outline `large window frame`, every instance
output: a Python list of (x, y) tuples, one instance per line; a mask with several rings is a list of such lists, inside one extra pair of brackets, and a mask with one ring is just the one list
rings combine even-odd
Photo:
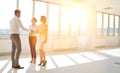
[[(21, 17), (20, 18), (23, 25), (25, 27), (29, 29), (29, 28), (31, 24), (31, 20), (33, 16), (32, 15), (33, 11), (32, 13), (33, 7), (33, 2), (30, 0), (19, 0), (19, 8), (17, 9), (21, 10)], [(28, 34), (28, 32), (23, 30), (20, 30), (20, 33), (23, 34)], [(26, 6), (26, 4), (27, 4), (27, 5)]]
[[(99, 13), (103, 16), (101, 18), (103, 19), (99, 20), (101, 19), (97, 20), (97, 33), (96, 31), (97, 35), (98, 36), (117, 36), (115, 37), (120, 36), (120, 32), (118, 31), (120, 31), (119, 27), (120, 29), (120, 16), (118, 15), (112, 14), (101, 12), (97, 12), (97, 14)], [(100, 32), (98, 32), (98, 27), (101, 26), (100, 30), (101, 29), (101, 34), (99, 34)], [(97, 18), (101, 17), (97, 15), (97, 17)], [(101, 21), (99, 24), (98, 21)], [(104, 16), (107, 15), (107, 17)], [(117, 16), (117, 21), (116, 19)], [(101, 24), (100, 25), (100, 23), (101, 23)], [(111, 29), (112, 29), (112, 30), (111, 31)], [(107, 32), (107, 33), (106, 34), (106, 32)]]
[[(65, 25), (63, 22), (64, 20), (61, 19), (65, 16), (61, 16), (66, 14), (62, 12), (63, 9), (61, 8), (65, 8), (64, 7), (69, 10), (69, 7), (57, 4), (45, 2), (39, 1), (31, 0), (29, 1), (33, 2), (31, 10), (31, 15), (30, 15), (32, 19), (32, 17), (36, 17), (38, 20), (39, 22), (39, 17), (42, 15), (44, 15), (48, 18), (48, 22), (47, 22), (49, 27), (52, 27), (50, 23), (49, 25), (50, 21), (50, 17), (49, 19), (50, 15), (50, 5), (54, 5), (58, 6), (58, 12), (56, 17), (58, 17), (57, 21), (58, 20), (56, 24), (57, 30), (56, 29), (54, 34), (53, 32), (55, 31), (51, 32), (50, 33), (51, 29), (49, 31), (49, 35), (61, 35), (65, 36), (63, 35), (67, 36), (65, 35), (70, 36), (79, 36), (80, 34), (80, 26), (82, 25), (78, 25), (78, 27), (79, 27), (77, 31), (75, 30), (77, 29), (74, 30), (72, 26), (73, 26), (73, 22), (70, 20), (72, 20), (72, 13), (70, 14), (71, 16), (68, 18), (71, 18), (67, 20), (66, 24), (67, 24), (66, 26), (67, 28), (65, 29), (63, 25)], [(102, 15), (102, 17), (100, 25), (100, 33), (97, 32), (97, 36), (118, 36), (120, 35), (119, 29), (120, 27), (120, 16), (118, 15), (110, 14), (102, 12), (98, 12), (96, 13), (101, 13)], [(37, 12), (38, 8), (37, 10), (36, 5), (38, 5), (37, 2), (43, 3), (46, 4), (45, 9), (46, 10), (44, 14), (44, 11), (43, 14), (38, 14), (38, 10)], [(15, 8), (18, 9), (22, 9), (20, 8), (22, 4), (20, 4), (20, 0), (17, 0), (16, 3)], [(113, 23), (112, 27), (113, 25), (113, 28), (112, 35), (110, 35), (110, 27), (111, 25), (109, 24)], [(106, 21), (104, 17), (105, 14), (109, 15), (108, 16), (107, 23), (103, 21)], [(110, 16), (113, 15), (113, 22), (111, 22)], [(116, 23), (116, 16), (118, 16), (117, 21)], [(4, 33), (3, 31), (3, 34), (7, 34), (9, 33)], [(104, 24), (108, 24), (107, 26)], [(38, 24), (39, 25), (41, 23), (38, 23)], [(24, 26), (27, 27), (29, 26)], [(39, 12), (41, 12), (40, 10)], [(30, 24), (29, 22), (28, 24)], [(75, 33), (73, 32), (75, 31)], [(0, 34), (2, 34), (1, 32)]]
[(98, 12), (97, 15), (97, 25), (96, 29), (97, 31), (97, 35), (100, 35), (98, 36), (103, 35), (102, 28), (103, 28), (103, 24), (102, 22), (103, 20), (102, 19), (103, 15), (102, 17), (103, 14)]
[(10, 34), (9, 28), (9, 24), (10, 20), (13, 16), (14, 14), (14, 10), (16, 9), (17, 1), (15, 0), (9, 1), (11, 0), (1, 0), (0, 5), (0, 26), (1, 24), (0, 29), (0, 34)]
[[(27, 9), (26, 12), (29, 10), (29, 12), (30, 10), (29, 15), (25, 13), (25, 8), (23, 8), (22, 3), (23, 3), (22, 0), (16, 0), (16, 5), (14, 10), (13, 11), (16, 9), (20, 9), (22, 13), (21, 16), (21, 20), (22, 22), (24, 26), (28, 28), (29, 28), (29, 25), (31, 25), (31, 19), (32, 17), (36, 17), (38, 21), (37, 25), (38, 23), (38, 25), (41, 24), (40, 21), (40, 17), (41, 15), (45, 15), (47, 18), (48, 24), (49, 30), (50, 28), (49, 33), (49, 35), (56, 35), (71, 36), (78, 36), (80, 35), (80, 25), (78, 25), (78, 28), (79, 30), (76, 30), (75, 27), (73, 31), (73, 29), (72, 25), (73, 27), (72, 16), (71, 9), (67, 6), (57, 4), (45, 2), (40, 1), (30, 0), (32, 2), (27, 6), (33, 6), (29, 8), (31, 9)], [(56, 18), (58, 18), (57, 21), (58, 22), (54, 24), (56, 26), (56, 30), (55, 30), (51, 32), (52, 28), (54, 28), (52, 25), (51, 27), (52, 23), (49, 21), (51, 21), (50, 14), (50, 5), (58, 6), (57, 12), (59, 13), (56, 14)], [(65, 15), (65, 12), (61, 12), (64, 10), (64, 7), (67, 9), (70, 16), (68, 18), (70, 19), (66, 20), (68, 21), (64, 23), (68, 24), (66, 26), (67, 28), (65, 29), (63, 25), (65, 25), (63, 22), (65, 21), (61, 19), (65, 16), (61, 16), (61, 15)], [(40, 12), (36, 6), (39, 6), (40, 8), (41, 4), (43, 4), (43, 7), (46, 9), (42, 10), (46, 12), (44, 13), (43, 11), (40, 15), (39, 12)], [(26, 32), (22, 31), (21, 31), (22, 33), (20, 34), (27, 34)], [(29, 16), (29, 19), (25, 17)], [(46, 5), (44, 7), (44, 4), (48, 4)], [(2, 33), (7, 34), (9, 33), (5, 33), (4, 32)], [(26, 25), (24, 25), (24, 24), (28, 24)], [(26, 4), (25, 2), (24, 5)], [(74, 32), (75, 30), (75, 34)], [(1, 32), (0, 34), (2, 34)], [(9, 28), (8, 29), (9, 31)], [(54, 32), (56, 33), (53, 33)]]

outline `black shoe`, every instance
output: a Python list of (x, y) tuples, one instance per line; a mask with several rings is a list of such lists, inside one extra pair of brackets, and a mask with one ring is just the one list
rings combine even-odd
[(12, 66), (12, 68), (15, 68), (15, 66)]
[(22, 67), (18, 65), (19, 66), (13, 67), (16, 69), (24, 69), (24, 67)]

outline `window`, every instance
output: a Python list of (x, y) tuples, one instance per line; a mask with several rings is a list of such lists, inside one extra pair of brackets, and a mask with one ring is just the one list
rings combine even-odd
[(80, 17), (81, 13), (80, 15), (80, 10), (78, 9), (72, 9), (72, 13), (71, 16), (72, 14), (71, 22), (72, 20), (71, 24), (72, 22), (71, 29), (71, 35), (79, 35), (80, 29), (80, 20), (81, 22)]
[(97, 35), (102, 35), (102, 13), (97, 13)]
[(61, 29), (60, 34), (63, 35), (68, 35), (70, 30), (70, 9), (66, 7), (62, 6), (61, 9)]
[(0, 3), (0, 34), (9, 34), (10, 33), (9, 30), (9, 23), (12, 17), (13, 19), (14, 16), (14, 11), (16, 8), (16, 2), (17, 4), (16, 0), (1, 0)]
[(54, 35), (58, 34), (58, 29), (59, 31), (58, 27), (59, 29), (59, 6), (54, 4), (49, 4), (49, 8), (48, 13), (49, 11), (48, 18), (48, 28), (49, 34)]
[(104, 27), (104, 35), (107, 35), (108, 31), (108, 14), (104, 14), (104, 23), (103, 21)]
[(35, 17), (36, 17), (38, 21), (37, 23), (39, 26), (40, 22), (40, 16), (46, 16), (47, 18), (47, 3), (43, 2), (37, 2), (36, 0), (35, 5)]
[[(97, 12), (97, 35), (102, 35), (102, 32), (104, 36), (118, 36), (119, 34), (119, 16), (115, 15), (117, 16), (110, 14), (109, 16), (109, 14)], [(102, 18), (102, 16), (103, 16), (103, 17)]]
[(115, 36), (118, 36), (119, 26), (119, 16), (115, 16)]
[(80, 28), (79, 32), (80, 30), (80, 35), (83, 36), (85, 36), (87, 31), (86, 32), (87, 28), (87, 23), (88, 15), (88, 11), (84, 10), (81, 10), (80, 15), (81, 13), (80, 18)]
[(109, 35), (111, 35), (112, 37), (114, 30), (113, 31), (114, 26), (113, 28), (114, 24), (114, 16), (112, 15), (110, 15), (110, 24), (109, 31)]
[[(32, 6), (33, 2), (30, 0), (20, 0), (19, 3), (20, 7), (19, 5), (20, 8), (19, 8), (21, 11), (21, 17), (20, 18), (22, 23), (24, 27), (29, 28), (30, 24), (31, 26), (32, 13), (32, 8), (33, 4)], [(21, 32), (25, 34), (25, 31), (22, 30)]]

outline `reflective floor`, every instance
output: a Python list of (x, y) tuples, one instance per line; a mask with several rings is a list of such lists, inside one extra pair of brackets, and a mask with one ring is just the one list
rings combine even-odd
[(30, 56), (28, 55), (23, 55), (22, 53), (20, 60), (20, 65), (25, 67), (23, 68), (25, 69), (20, 70), (12, 69), (11, 66), (10, 56), (0, 56), (0, 73), (120, 73), (120, 48), (115, 48), (111, 49), (95, 51), (77, 52), (76, 53), (74, 52), (75, 53), (55, 54), (47, 55), (46, 60), (47, 58), (47, 65), (44, 67), (42, 67), (38, 66), (38, 65), (40, 61), (39, 62), (39, 57), (37, 57), (37, 62), (36, 64), (32, 64), (28, 63), (30, 62)]

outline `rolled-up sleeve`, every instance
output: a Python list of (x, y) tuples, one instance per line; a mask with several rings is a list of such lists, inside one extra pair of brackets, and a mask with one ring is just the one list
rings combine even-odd
[(29, 29), (25, 28), (22, 24), (20, 20), (18, 18), (17, 23), (17, 24), (22, 30), (29, 31)]

